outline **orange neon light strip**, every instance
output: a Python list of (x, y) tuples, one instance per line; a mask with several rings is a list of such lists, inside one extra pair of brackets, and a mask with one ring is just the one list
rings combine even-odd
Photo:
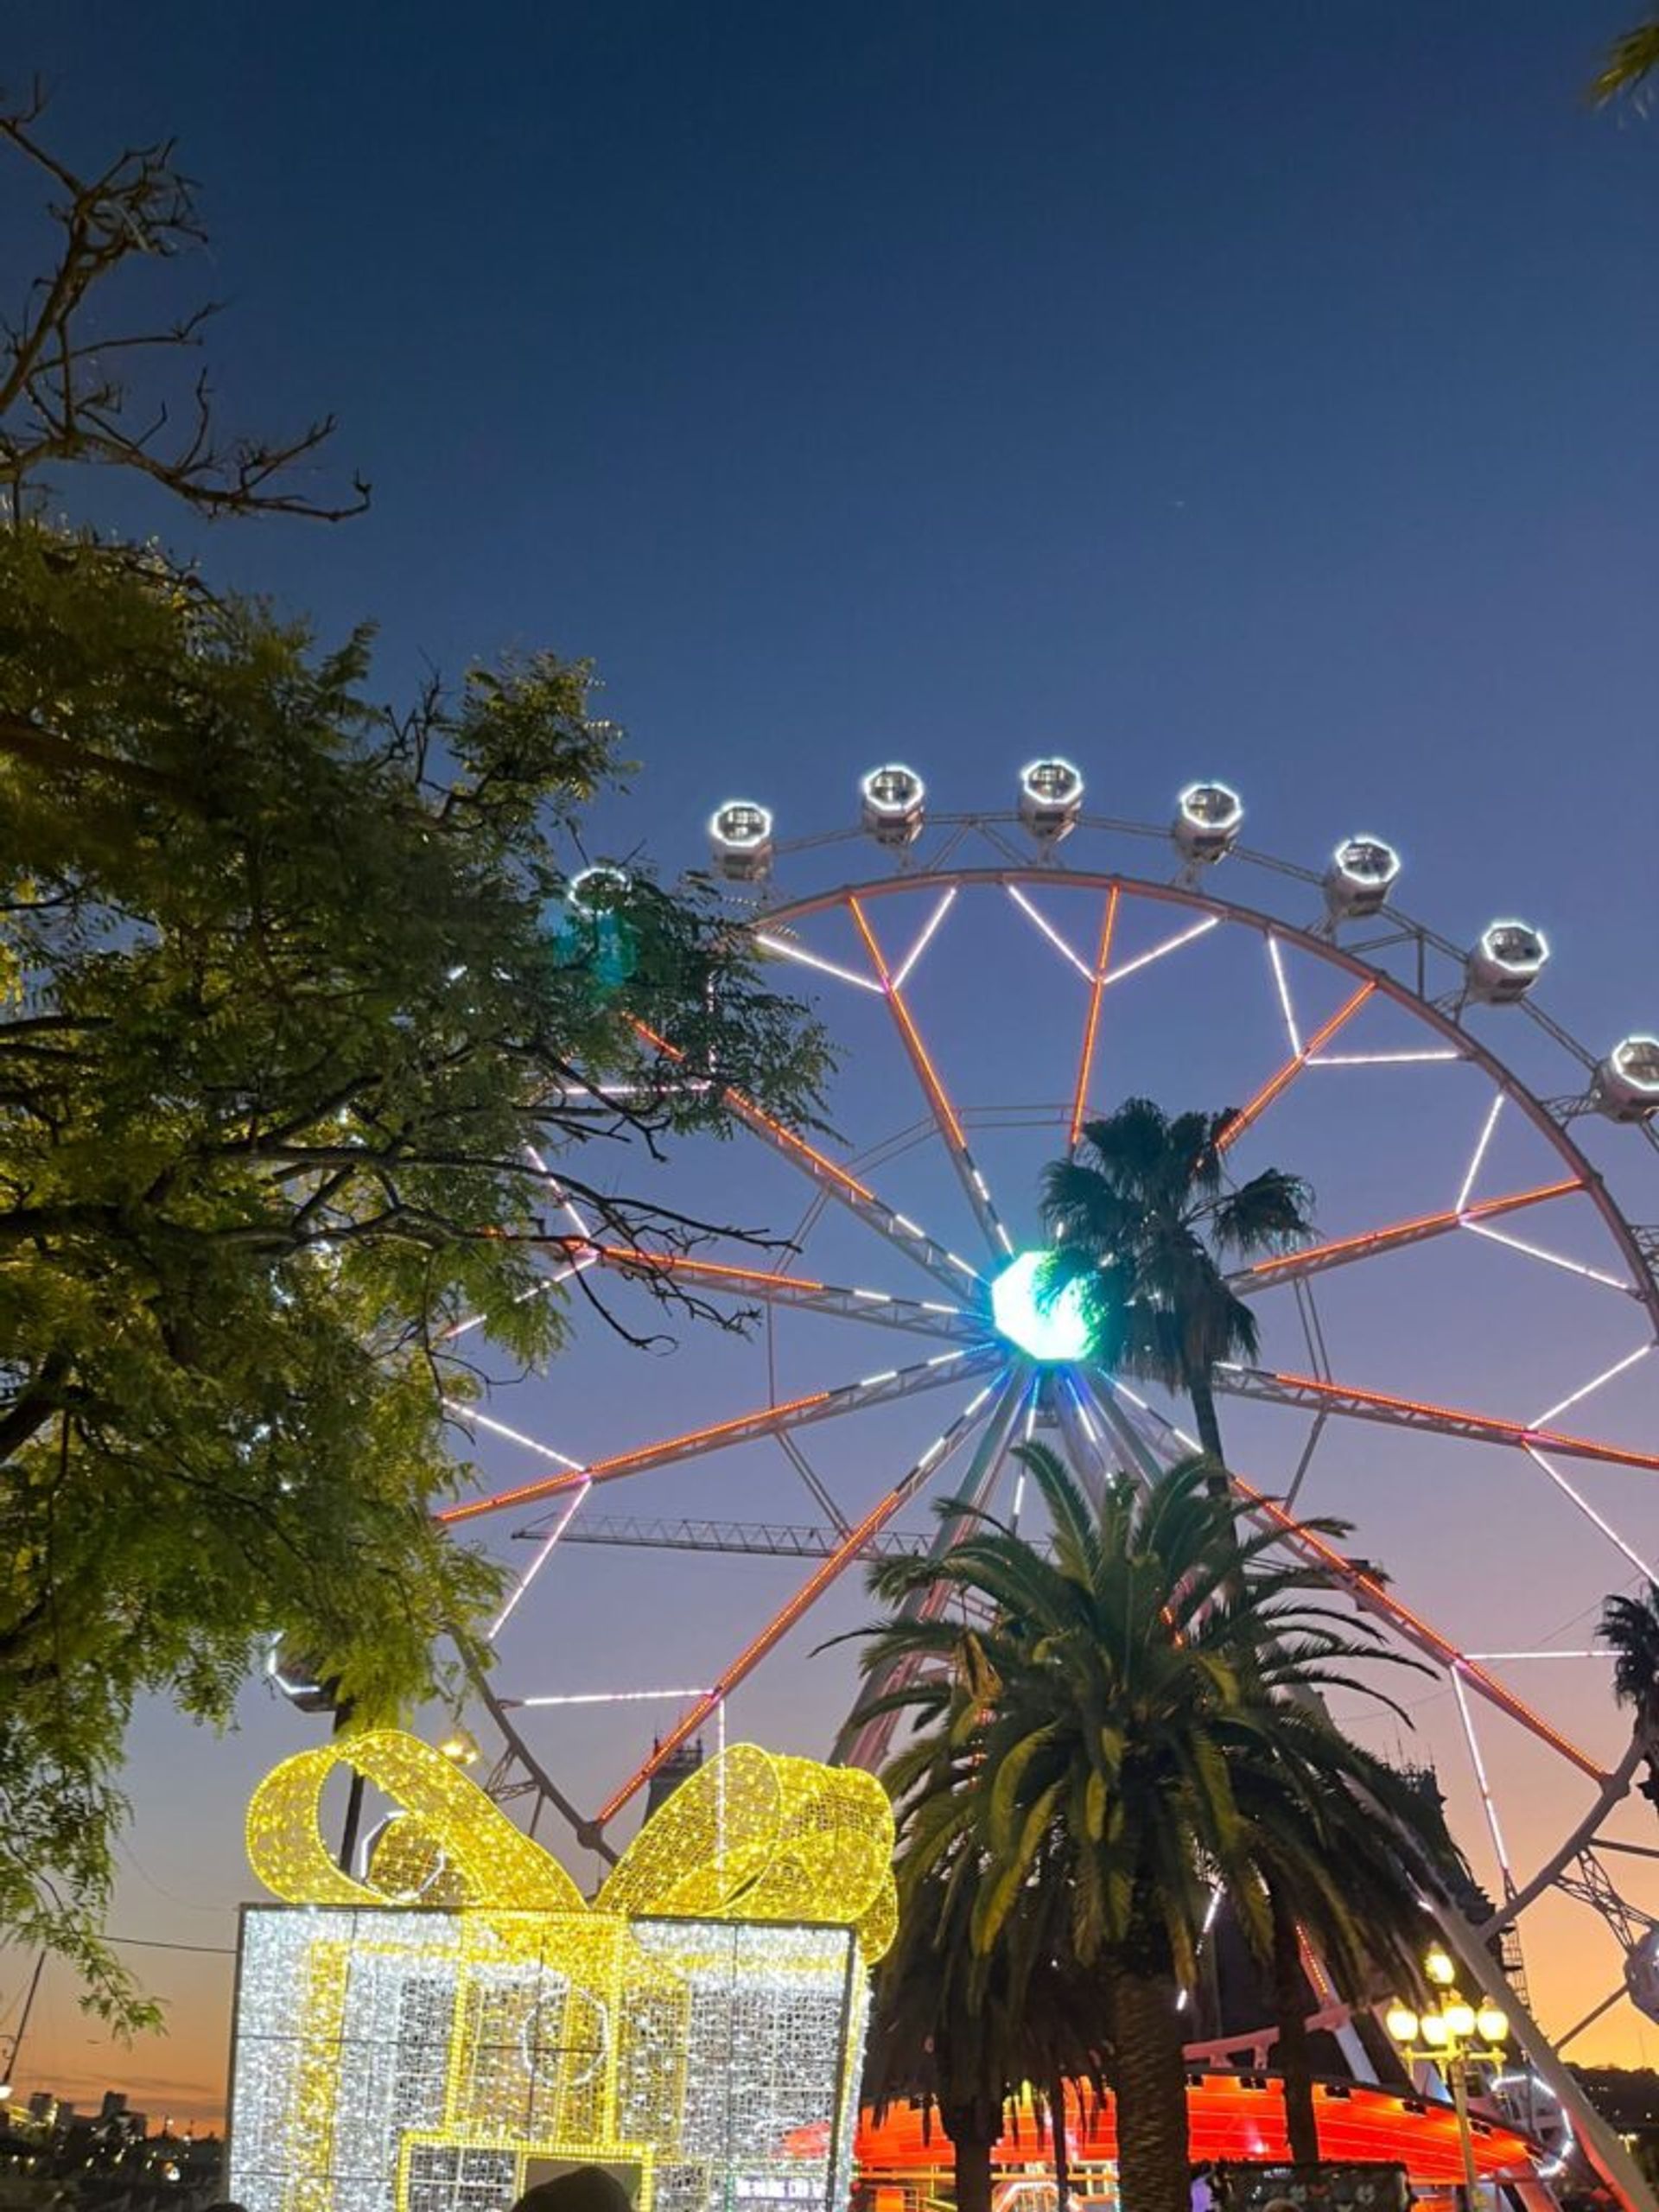
[(586, 1255), (620, 1269), (674, 1274), (684, 1274), (796, 1290), (810, 1294), (823, 1292), (830, 1287), (815, 1280), (699, 1259), (683, 1255), (653, 1253), (632, 1248), (598, 1244), (582, 1238), (560, 1239), (561, 1246), (574, 1256)]
[(1109, 891), (1104, 910), (1073, 1105), (1068, 1142), (1071, 1147), (1076, 1147), (1085, 1116), (1087, 1096), (1090, 1080), (1099, 1021), (1102, 995), (1106, 982), (1121, 887), (1115, 882)]
[(1358, 986), (1349, 1000), (1308, 1039), (1296, 1055), (1284, 1064), (1234, 1120), (1218, 1140), (1218, 1149), (1224, 1150), (1249, 1128), (1301, 1071), (1307, 1062), (1345, 1025), (1377, 988), (1374, 980), (1369, 980)]
[(1433, 1650), (1443, 1664), (1460, 1673), (1514, 1719), (1543, 1738), (1587, 1776), (1604, 1782), (1606, 1773), (1592, 1758), (1550, 1725), (1477, 1662), (1465, 1656), (1430, 1625), (1390, 1594), (1372, 1577), (1357, 1570), (1344, 1554), (1240, 1476), (1230, 1476), (1233, 1485), (1255, 1513), (1267, 1518), (1300, 1549), (1314, 1556), (1342, 1581), (1363, 1595), (1367, 1603), (1402, 1624)]
[[(887, 1209), (868, 1188), (734, 1087), (723, 1086), (722, 1098), (743, 1118), (809, 1161), (849, 1193), (886, 1212)], [(636, 1017), (632, 1023), (636, 1033), (678, 1065), (685, 1065), (684, 1053)]]
[(699, 1451), (740, 1430), (769, 1425), (828, 1402), (834, 1392), (822, 1390), (588, 1464), (586, 1467), (446, 1509), (435, 1516), (441, 1524), (451, 1525), (512, 1506), (529, 1504), (592, 1483), (623, 1476), (652, 1461)]
[(965, 1132), (932, 1063), (856, 896), (849, 899), (849, 906), (932, 1104), (958, 1150), (967, 1152)]
[(596, 1824), (602, 1828), (681, 1745), (702, 1726), (720, 1704), (770, 1652), (830, 1583), (839, 1576), (905, 1502), (913, 1486), (907, 1478), (881, 1499), (723, 1671), (721, 1681), (696, 1702), (654, 1749), (649, 1759), (614, 1792), (595, 1816)]
[(1410, 1242), (1453, 1229), (1464, 1223), (1494, 1217), (1581, 1190), (1581, 1180), (1572, 1177), (1557, 1182), (1486, 1199), (1459, 1209), (1441, 1211), (1258, 1262), (1245, 1272), (1255, 1278), (1334, 1260), (1344, 1254), (1387, 1249), (1395, 1243)]
[(1635, 1452), (1625, 1447), (1378, 1391), (1366, 1390), (1316, 1377), (1290, 1373), (1271, 1373), (1268, 1379), (1287, 1388), (1306, 1391), (1334, 1402), (1346, 1400), (1351, 1403), (1466, 1425), (1487, 1440), (1557, 1451), (1560, 1454), (1659, 1472), (1659, 1455)]

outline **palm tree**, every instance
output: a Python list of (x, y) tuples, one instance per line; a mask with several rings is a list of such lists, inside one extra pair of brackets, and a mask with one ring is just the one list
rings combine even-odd
[(1659, 17), (1655, 17), (1621, 35), (1612, 44), (1605, 64), (1588, 88), (1592, 104), (1602, 106), (1627, 95), (1641, 105), (1648, 92), (1647, 79), (1659, 69)]
[[(1308, 1766), (1288, 1782), (1270, 1767), (1241, 1769), (1234, 1786), (1268, 1913), (1268, 1987), (1277, 2031), (1273, 2062), (1281, 2076), (1291, 2158), (1297, 2163), (1316, 2162), (1319, 2155), (1304, 1947), (1313, 1949), (1339, 1995), (1351, 2004), (1419, 1990), (1421, 1957), (1437, 1931), (1421, 1900), (1425, 1890), (1468, 1878), (1435, 1797), (1424, 1796), (1418, 1777), (1366, 1752), (1333, 1730), (1323, 1713), (1316, 1713)], [(1305, 1789), (1319, 1788), (1323, 1818), (1316, 1828), (1306, 1822)], [(1310, 1708), (1301, 1703), (1281, 1719), (1293, 1734)]]
[(1633, 1712), (1635, 1728), (1648, 1758), (1648, 1776), (1639, 1790), (1659, 1807), (1659, 1586), (1649, 1580), (1638, 1598), (1615, 1593), (1605, 1599), (1599, 1626), (1599, 1637), (1615, 1654), (1613, 1688), (1616, 1700)]
[(1043, 1177), (1043, 1215), (1055, 1249), (1045, 1271), (1050, 1293), (1077, 1281), (1096, 1355), (1103, 1363), (1185, 1392), (1191, 1402), (1202, 1448), (1216, 1464), (1213, 1485), (1224, 1490), (1223, 1447), (1213, 1392), (1214, 1370), (1224, 1361), (1253, 1361), (1259, 1344), (1255, 1316), (1228, 1283), (1222, 1260), (1278, 1249), (1309, 1233), (1310, 1192), (1300, 1178), (1271, 1167), (1231, 1189), (1224, 1181), (1224, 1140), (1233, 1115), (1188, 1111), (1171, 1118), (1151, 1100), (1131, 1097), (1109, 1117), (1084, 1125), (1077, 1156), (1052, 1163)]
[[(964, 1843), (948, 1860), (918, 1871), (902, 1847), (896, 1866), (901, 1897), (898, 1938), (877, 1967), (864, 2096), (880, 2112), (899, 2097), (915, 2097), (938, 2115), (952, 2147), (957, 2212), (989, 2212), (993, 2152), (1011, 2101), (1028, 2080), (1051, 2085), (1083, 2074), (1100, 2082), (1106, 2027), (1098, 1990), (1068, 1966), (1064, 1934), (1052, 1910), (1052, 1893), (1033, 1885), (988, 1953), (976, 1952), (969, 1935), (985, 1855)], [(1062, 2212), (1066, 2196), (1063, 2102), (1052, 2085), (1046, 2092), (1055, 2137), (1056, 2181)]]
[[(1387, 1779), (1333, 1728), (1316, 1695), (1328, 1688), (1370, 1688), (1351, 1669), (1380, 1654), (1374, 1631), (1325, 1603), (1313, 1570), (1266, 1564), (1270, 1532), (1239, 1536), (1201, 1459), (1182, 1464), (1141, 1493), (1114, 1484), (1096, 1510), (1052, 1451), (1021, 1447), (1053, 1529), (1047, 1553), (959, 1499), (940, 1510), (968, 1517), (971, 1531), (942, 1560), (890, 1559), (872, 1570), (871, 1588), (897, 1611), (863, 1634), (872, 1676), (908, 1662), (898, 1683), (868, 1700), (865, 1713), (904, 1712), (915, 1727), (886, 1777), (904, 1817), (908, 1877), (923, 1884), (975, 1855), (971, 1903), (959, 1899), (974, 1956), (988, 1959), (1033, 1894), (1064, 1904), (1071, 1961), (1101, 1979), (1109, 2012), (1122, 2196), (1138, 2212), (1187, 2212), (1186, 2113), (1179, 1992), (1194, 1982), (1200, 1932), (1213, 1883), (1224, 1885), (1256, 1955), (1271, 1957), (1273, 1882), (1305, 1913), (1338, 1916), (1355, 1828), (1378, 1824), (1357, 1788)], [(918, 1587), (937, 1580), (989, 1611), (989, 1624), (976, 1631), (902, 1610)]]

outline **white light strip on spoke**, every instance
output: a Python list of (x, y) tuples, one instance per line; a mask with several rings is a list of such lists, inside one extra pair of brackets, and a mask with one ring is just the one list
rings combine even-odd
[(776, 955), (812, 968), (866, 991), (880, 995), (880, 985), (873, 979), (798, 945), (765, 932), (756, 931), (754, 941)]
[[(909, 953), (893, 976), (892, 987), (895, 989), (901, 988), (924, 952), (956, 899), (957, 888), (953, 886), (944, 893)], [(875, 984), (871, 987), (880, 991), (881, 986)]]
[(1522, 1447), (1544, 1473), (1649, 1582), (1659, 1580), (1653, 1566), (1635, 1551), (1610, 1523), (1535, 1447), (1528, 1443)]
[(572, 1492), (531, 1562), (505, 1601), (488, 1631), (487, 1641), (493, 1643), (552, 1554), (591, 1489), (591, 1484), (583, 1484)]
[(1283, 969), (1281, 948), (1277, 937), (1269, 931), (1267, 937), (1268, 957), (1273, 969), (1292, 1054), (1300, 1058), (1302, 1051), (1302, 1041), (1295, 1019), (1287, 978)]
[(1320, 1053), (1309, 1056), (1303, 1064), (1307, 1066), (1375, 1066), (1454, 1062), (1465, 1057), (1457, 1049), (1447, 1047), (1352, 1053)]
[(1466, 1232), (1503, 1245), (1523, 1255), (1624, 1294), (1632, 1295), (1632, 1286), (1626, 1281), (1478, 1222), (1465, 1221), (1460, 1225)]
[(1007, 885), (1008, 894), (1067, 962), (1091, 985), (1096, 981), (1095, 972), (1048, 921), (1016, 885)]
[(1103, 980), (1103, 988), (1116, 983), (1199, 938), (1218, 925), (1223, 917), (1211, 915), (1151, 949), (1130, 961), (1113, 969)]
[(1581, 1401), (1646, 1357), (1655, 1347), (1650, 1342), (1641, 1345), (1570, 1395), (1541, 1414), (1530, 1426), (1540, 1430), (1554, 1421), (1560, 1414)]
[(1469, 1163), (1453, 1211), (1461, 1213), (1468, 1203), (1504, 1103), (1505, 1094), (1500, 1090), (1496, 1095)]
[(549, 1167), (545, 1160), (534, 1145), (526, 1143), (524, 1149), (533, 1166), (559, 1198), (562, 1209), (572, 1221), (579, 1234), (585, 1238), (591, 1236), (591, 1228), (569, 1194), (564, 1186)]
[(569, 1693), (533, 1695), (505, 1701), (518, 1708), (548, 1708), (565, 1707), (586, 1707), (637, 1702), (677, 1700), (702, 1697), (711, 1694), (707, 1685), (688, 1687), (612, 1692)]
[(1499, 1821), (1463, 1684), (1460, 1669), (1455, 1666), (1450, 1671), (1450, 1677), (1472, 1763), (1497, 1858), (1502, 1873), (1506, 1899), (1515, 1895), (1516, 1886)]
[(1580, 1661), (1592, 1659), (1611, 1662), (1618, 1655), (1606, 1649), (1570, 1650), (1549, 1649), (1523, 1649), (1467, 1653), (1465, 1656), (1475, 1662), (1548, 1660), (1571, 1660)]
[[(579, 1260), (563, 1265), (543, 1274), (526, 1288), (515, 1295), (512, 1303), (518, 1305), (544, 1294), (594, 1263), (594, 1257), (585, 1255)], [(446, 1328), (436, 1339), (440, 1343), (452, 1342), (483, 1325), (486, 1317), (482, 1313), (468, 1316)]]
[(502, 1422), (476, 1408), (445, 1396), (442, 1402), (446, 1411), (461, 1424), (474, 1423), (572, 1472), (582, 1472), (582, 1463)]

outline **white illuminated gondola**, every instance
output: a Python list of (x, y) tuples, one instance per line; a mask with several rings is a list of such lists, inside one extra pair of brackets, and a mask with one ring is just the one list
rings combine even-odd
[(1643, 1033), (1624, 1038), (1598, 1065), (1592, 1090), (1597, 1106), (1613, 1120), (1629, 1122), (1648, 1122), (1659, 1114), (1659, 1039)]
[(1071, 763), (1059, 757), (1033, 761), (1022, 770), (1020, 780), (1019, 813), (1022, 823), (1033, 837), (1044, 844), (1055, 844), (1071, 833), (1080, 816), (1084, 783), (1080, 771)]
[(728, 802), (716, 810), (709, 824), (710, 854), (716, 872), (727, 880), (742, 883), (761, 883), (770, 876), (773, 856), (773, 817), (769, 810), (755, 802), (740, 799)]
[(1218, 782), (1198, 782), (1188, 785), (1179, 795), (1171, 830), (1179, 849), (1190, 861), (1206, 864), (1220, 859), (1234, 847), (1241, 830), (1245, 813), (1240, 796), (1230, 787)]
[(1493, 921), (1482, 933), (1468, 956), (1467, 988), (1470, 998), (1489, 1004), (1513, 1004), (1525, 996), (1535, 984), (1550, 957), (1548, 944), (1542, 933), (1524, 922), (1509, 919)]
[(1390, 845), (1372, 836), (1362, 836), (1346, 840), (1337, 848), (1322, 881), (1327, 909), (1333, 921), (1363, 918), (1376, 914), (1384, 906), (1401, 872), (1401, 857)]
[(887, 764), (869, 772), (860, 782), (861, 824), (879, 844), (901, 849), (913, 844), (922, 833), (925, 819), (925, 786), (919, 774), (902, 764)]

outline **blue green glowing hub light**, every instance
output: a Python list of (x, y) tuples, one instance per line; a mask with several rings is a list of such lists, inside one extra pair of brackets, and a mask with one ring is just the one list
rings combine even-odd
[(1046, 1255), (1036, 1250), (1019, 1254), (995, 1278), (991, 1287), (992, 1314), (998, 1333), (1010, 1344), (1032, 1360), (1048, 1364), (1084, 1359), (1089, 1349), (1089, 1333), (1083, 1309), (1080, 1284), (1069, 1283), (1052, 1302), (1039, 1303), (1037, 1291), (1038, 1273)]

